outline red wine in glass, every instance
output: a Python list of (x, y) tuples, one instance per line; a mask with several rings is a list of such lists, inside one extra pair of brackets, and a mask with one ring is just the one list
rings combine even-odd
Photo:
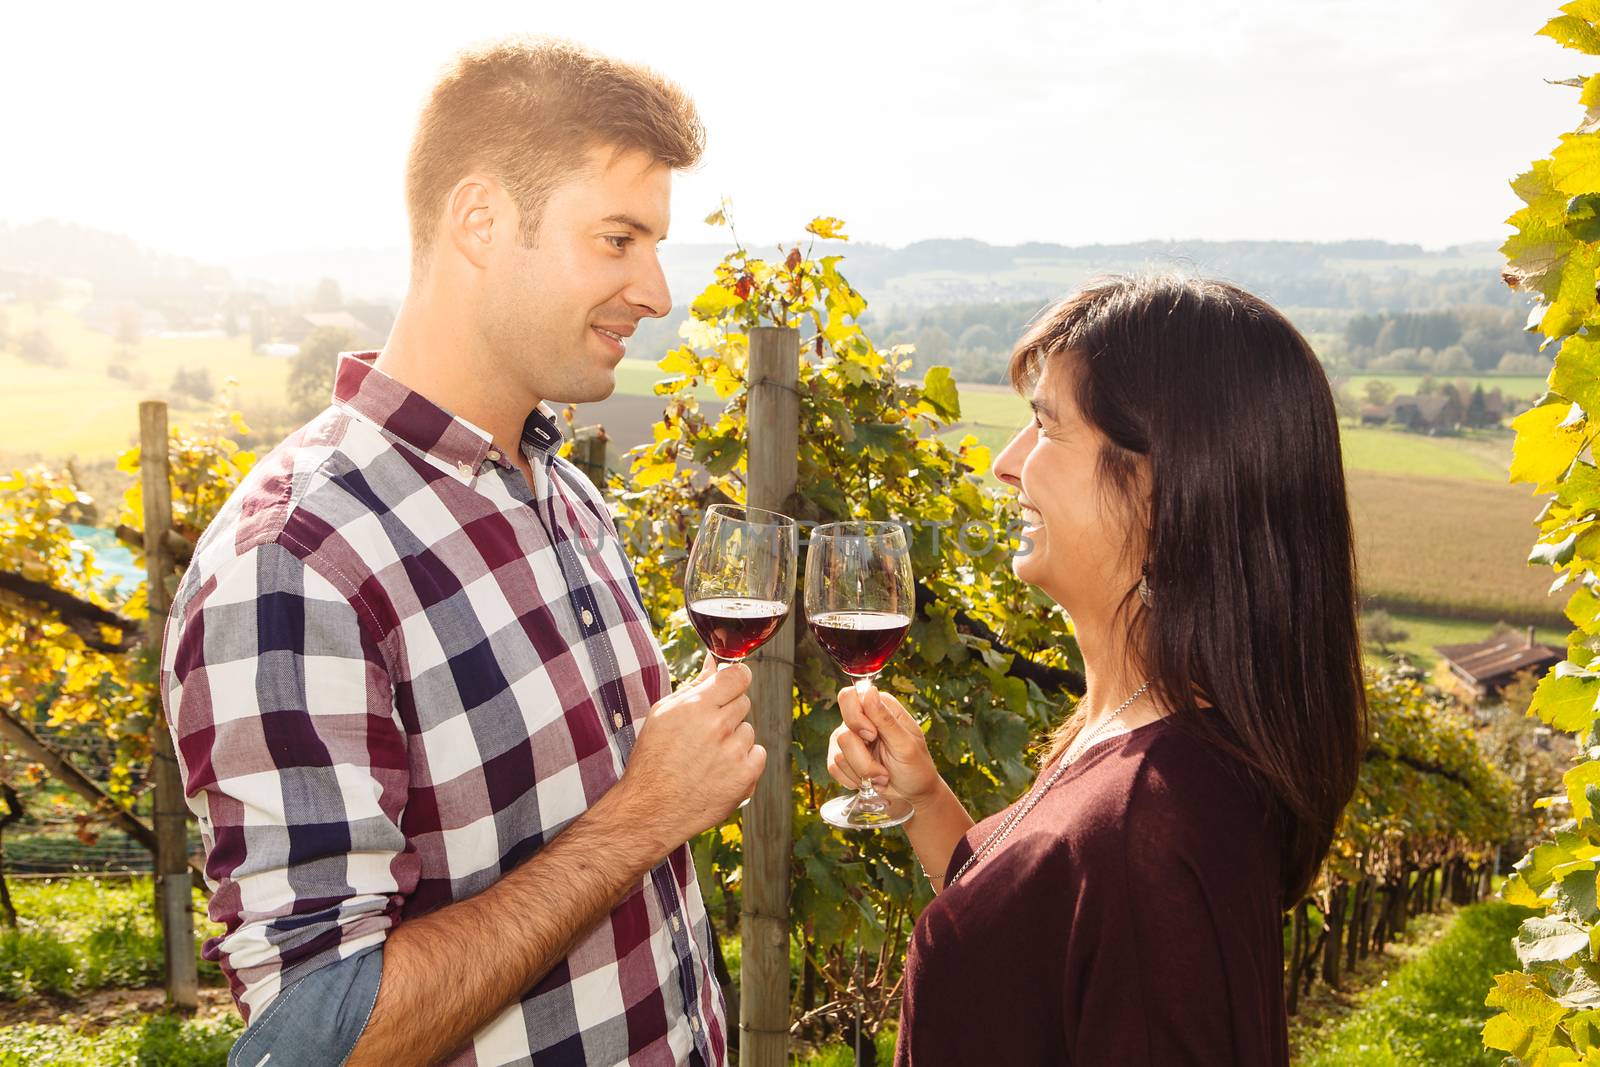
[(867, 611), (838, 611), (809, 618), (810, 627), (820, 643), (844, 673), (853, 677), (872, 676), (877, 674), (900, 645), (909, 629), (911, 620), (907, 615), (891, 612)]
[[(872, 690), (873, 680), (905, 638), (914, 612), (915, 592), (905, 531), (898, 523), (854, 521), (819, 526), (809, 538), (805, 571), (805, 611), (814, 636), (843, 672), (856, 680), (856, 691), (863, 699)], [(863, 780), (856, 794), (836, 797), (821, 805), (820, 816), (831, 825), (847, 829), (880, 829), (904, 823), (914, 813), (905, 799), (878, 793), (872, 782)]]
[(791, 516), (732, 504), (716, 504), (707, 509), (688, 556), (684, 593), (689, 620), (713, 657), (724, 664), (746, 659), (779, 630), (792, 605), (797, 569), (797, 527)]
[(761, 600), (732, 597), (708, 597), (688, 604), (687, 610), (692, 625), (713, 656), (722, 661), (739, 661), (748, 656), (774, 635), (788, 614), (789, 604), (776, 600)]

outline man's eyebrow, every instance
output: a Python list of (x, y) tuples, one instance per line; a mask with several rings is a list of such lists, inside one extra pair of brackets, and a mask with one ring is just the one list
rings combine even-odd
[(1053, 421), (1059, 421), (1054, 412), (1047, 403), (1037, 398), (1029, 398), (1029, 405), (1036, 414), (1041, 414)]
[(642, 237), (647, 238), (654, 236), (653, 230), (646, 224), (627, 214), (619, 213), (607, 216), (602, 221), (608, 223), (624, 226), (634, 231)]

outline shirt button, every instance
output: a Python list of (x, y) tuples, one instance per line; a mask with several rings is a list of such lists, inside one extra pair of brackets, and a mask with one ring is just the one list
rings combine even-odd
[(698, 1033), (702, 1027), (699, 1018), (696, 1016), (691, 1016), (690, 1022), (691, 1028), (694, 1032)]
[(587, 609), (584, 609), (581, 615), (582, 621), (585, 626), (591, 626), (594, 621), (594, 617), (591, 611)]
[(680, 932), (682, 927), (681, 919), (675, 914), (671, 916), (671, 925), (674, 932)]
[(616, 728), (620, 730), (624, 725), (624, 718), (621, 712), (616, 712), (613, 716), (613, 721)]
[(473, 468), (466, 461), (458, 464), (457, 470), (462, 477), (470, 477), (473, 472)]
[(500, 451), (491, 449), (487, 454), (487, 457), (490, 461), (498, 463), (502, 457)]

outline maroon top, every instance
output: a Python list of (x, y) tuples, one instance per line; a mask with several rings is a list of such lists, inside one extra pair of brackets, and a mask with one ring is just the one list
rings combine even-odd
[[(1283, 950), (1280, 884), (1281, 821), (1242, 767), (1164, 718), (1090, 747), (1000, 845), (936, 898), (918, 919), (908, 954), (897, 1067), (1062, 1065), (1286, 1067), (1289, 1061), (1282, 986)], [(947, 880), (1000, 824), (1011, 809), (978, 823), (955, 848)]]

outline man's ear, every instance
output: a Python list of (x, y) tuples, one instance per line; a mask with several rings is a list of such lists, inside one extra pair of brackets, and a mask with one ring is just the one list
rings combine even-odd
[(488, 267), (491, 251), (496, 240), (505, 241), (515, 225), (510, 213), (509, 199), (497, 181), (484, 175), (468, 175), (456, 184), (448, 197), (443, 222), (450, 245), (472, 265), (481, 269)]

